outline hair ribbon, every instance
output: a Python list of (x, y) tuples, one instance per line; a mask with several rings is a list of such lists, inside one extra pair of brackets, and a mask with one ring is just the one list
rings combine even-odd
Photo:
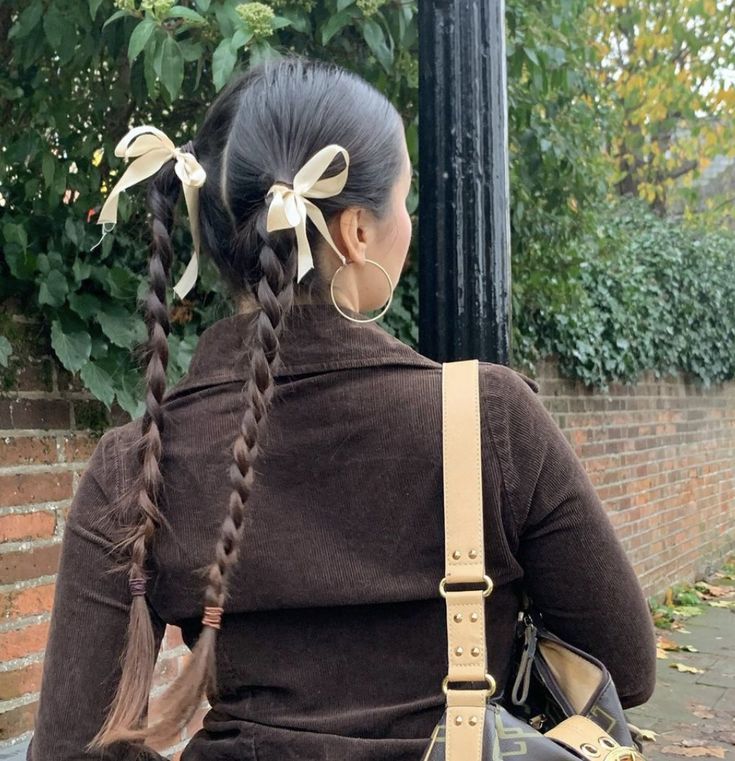
[(181, 300), (195, 284), (198, 273), (198, 262), (200, 247), (199, 214), (199, 189), (206, 181), (206, 172), (194, 155), (175, 146), (168, 136), (160, 130), (150, 125), (144, 125), (131, 129), (119, 142), (115, 149), (115, 156), (133, 160), (110, 192), (98, 216), (97, 224), (103, 224), (103, 233), (95, 248), (116, 223), (119, 195), (132, 186), (153, 175), (169, 160), (175, 159), (175, 172), (182, 183), (190, 224), (193, 246), (193, 254), (182, 276), (172, 288)]
[[(347, 178), (349, 163), (349, 155), (346, 149), (336, 144), (331, 144), (324, 147), (310, 158), (295, 175), (292, 184), (292, 188), (282, 183), (273, 184), (266, 195), (274, 193), (269, 206), (266, 225), (268, 231), (290, 228), (295, 228), (297, 240), (297, 283), (314, 265), (311, 251), (308, 241), (306, 229), (307, 217), (311, 219), (326, 240), (344, 264), (346, 260), (333, 241), (321, 210), (308, 198), (324, 198), (338, 195), (344, 187)], [(340, 173), (328, 178), (321, 177), (339, 152), (343, 155), (346, 166)]]

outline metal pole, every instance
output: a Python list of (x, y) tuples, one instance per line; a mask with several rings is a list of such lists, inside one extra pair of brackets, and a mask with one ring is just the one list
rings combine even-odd
[(505, 0), (419, 0), (419, 50), (419, 351), (439, 361), (470, 358), (509, 364), (510, 310), (510, 243), (506, 57), (505, 40)]

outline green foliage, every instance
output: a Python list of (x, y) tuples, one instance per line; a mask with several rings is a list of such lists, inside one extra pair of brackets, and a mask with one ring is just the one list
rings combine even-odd
[(591, 219), (584, 211), (606, 195), (608, 184), (602, 148), (606, 141), (608, 115), (596, 94), (593, 73), (597, 64), (595, 49), (589, 45), (592, 33), (585, 21), (594, 4), (583, 0), (546, 3), (514, 2), (508, 4), (507, 20), (512, 266), (512, 340), (515, 363), (529, 366), (544, 341), (539, 333), (544, 317), (568, 304), (575, 297), (575, 277), (581, 262), (575, 241), (586, 232)]
[[(162, 128), (178, 145), (191, 138), (214, 96), (236, 72), (266, 57), (292, 50), (354, 70), (386, 94), (403, 115), (411, 160), (418, 164), (418, 123), (417, 0), (268, 0), (260, 3), (231, 0), (88, 0), (8, 0), (0, 6), (0, 105), (4, 127), (4, 152), (0, 158), (0, 301), (13, 295), (24, 309), (42, 316), (55, 356), (106, 405), (116, 402), (133, 415), (141, 412), (141, 375), (138, 349), (146, 334), (137, 306), (147, 288), (147, 233), (143, 187), (135, 187), (120, 199), (118, 226), (97, 245), (101, 231), (94, 221), (105, 195), (125, 165), (114, 156), (114, 148), (129, 126), (149, 123)], [(607, 116), (587, 74), (596, 64), (587, 19), (592, 0), (560, 0), (547, 4), (510, 0), (507, 12), (512, 207), (514, 342), (519, 359), (529, 362), (548, 349), (560, 352), (586, 379), (626, 369), (631, 362), (603, 336), (605, 349), (587, 351), (582, 342), (599, 340), (583, 310), (604, 308), (587, 294), (591, 273), (575, 240), (595, 237), (598, 221), (585, 209), (605, 195), (607, 184), (601, 149), (606, 143)], [(173, 303), (169, 382), (175, 382), (186, 369), (198, 336), (205, 325), (232, 312), (213, 267), (204, 261), (202, 276), (189, 302)], [(413, 250), (383, 325), (403, 340), (416, 345), (418, 258)], [(189, 257), (190, 239), (184, 225), (175, 229), (172, 283), (179, 277)], [(712, 357), (697, 346), (688, 348), (691, 364), (706, 366)], [(0, 343), (0, 364), (7, 362), (13, 336)], [(418, 201), (415, 182), (408, 209), (415, 213)], [(570, 314), (574, 303), (581, 304), (579, 316)]]
[(735, 377), (735, 357), (731, 349), (735, 341), (735, 274), (732, 263), (735, 252), (735, 233), (688, 228), (669, 220), (661, 220), (640, 200), (626, 199), (617, 208), (597, 210), (595, 227), (577, 244), (581, 263), (565, 288), (575, 296), (552, 309), (541, 306), (525, 319), (534, 326), (536, 355), (557, 354), (563, 372), (606, 390), (610, 381), (635, 382), (644, 370), (652, 370), (657, 378), (684, 369), (706, 386)]
[[(417, 163), (416, 78), (416, 3), (379, 7), (341, 0), (317, 3), (304, 0), (271, 3), (197, 0), (176, 6), (173, 0), (13, 0), (0, 5), (0, 53), (5, 64), (0, 71), (0, 106), (6, 127), (0, 169), (0, 302), (12, 297), (21, 308), (40, 315), (48, 330), (47, 339), (58, 360), (108, 407), (115, 401), (134, 416), (142, 411), (140, 347), (147, 334), (137, 305), (147, 290), (147, 241), (144, 187), (135, 187), (120, 199), (118, 226), (97, 245), (101, 232), (94, 219), (107, 191), (125, 165), (113, 155), (115, 145), (130, 125), (150, 123), (160, 127), (179, 144), (190, 138), (212, 99), (236, 71), (267, 56), (294, 49), (350, 67), (386, 91), (404, 114), (412, 160)], [(206, 261), (194, 298), (181, 304), (173, 299), (169, 383), (175, 382), (187, 368), (198, 335), (207, 324), (231, 312), (213, 267)], [(394, 296), (393, 332), (415, 341), (415, 276), (413, 293), (403, 282)], [(177, 228), (173, 237), (177, 259), (171, 281), (179, 278), (190, 253), (188, 232)], [(0, 364), (6, 366), (13, 351), (11, 335), (0, 337)], [(416, 192), (412, 192), (411, 211), (416, 209)]]

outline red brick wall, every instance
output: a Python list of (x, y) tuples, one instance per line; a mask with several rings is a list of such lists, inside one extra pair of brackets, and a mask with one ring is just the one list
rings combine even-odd
[[(15, 316), (11, 320), (10, 331), (4, 323), (2, 332), (11, 332), (14, 352), (9, 368), (0, 368), (0, 757), (17, 745), (19, 759), (25, 758), (24, 748), (32, 730), (42, 672), (43, 653), (47, 635), (64, 522), (79, 478), (102, 429), (127, 419), (120, 409), (110, 414), (50, 359), (50, 354), (38, 352), (38, 326)], [(156, 696), (176, 674), (188, 651), (177, 627), (168, 627), (155, 675), (150, 714), (155, 715)], [(165, 752), (179, 751), (201, 723), (203, 711), (193, 718), (187, 731), (182, 733), (182, 742)]]
[(560, 378), (554, 362), (547, 361), (538, 368), (541, 396), (585, 465), (649, 596), (678, 581), (692, 581), (713, 570), (735, 544), (735, 381), (706, 388), (678, 376), (657, 380), (649, 372), (634, 386), (612, 384), (608, 394), (594, 393), (581, 384)]
[[(650, 378), (632, 388), (613, 386), (609, 398), (559, 378), (552, 362), (540, 366), (541, 396), (584, 461), (649, 595), (661, 591), (671, 582), (692, 579), (713, 567), (735, 543), (735, 382), (704, 391), (677, 378), (660, 383)], [(53, 593), (53, 587), (65, 517), (75, 486), (96, 441), (92, 428), (121, 422), (125, 418), (105, 415), (103, 406), (92, 399), (46, 356), (34, 356), (38, 327), (15, 318), (12, 326), (25, 340), (19, 362), (0, 375), (0, 604), (0, 754), (17, 740), (20, 753), (32, 729)], [(169, 627), (155, 678), (151, 712), (155, 716), (157, 694), (177, 672), (187, 652), (177, 628)], [(178, 752), (201, 723), (202, 710), (172, 750)]]

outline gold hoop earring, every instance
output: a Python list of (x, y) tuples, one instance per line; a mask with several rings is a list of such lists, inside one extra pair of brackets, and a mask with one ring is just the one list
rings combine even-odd
[(330, 281), (330, 293), (331, 299), (337, 311), (347, 319), (355, 322), (362, 323), (371, 322), (378, 319), (386, 313), (391, 304), (393, 296), (393, 282), (385, 268), (376, 261), (366, 257), (364, 261), (373, 264), (381, 270), (388, 281), (390, 290), (390, 295), (387, 302), (381, 311), (376, 315), (367, 319), (359, 319), (352, 317), (344, 312), (335, 301), (334, 294), (334, 280), (339, 271), (355, 261), (349, 260), (338, 268), (335, 272)]

